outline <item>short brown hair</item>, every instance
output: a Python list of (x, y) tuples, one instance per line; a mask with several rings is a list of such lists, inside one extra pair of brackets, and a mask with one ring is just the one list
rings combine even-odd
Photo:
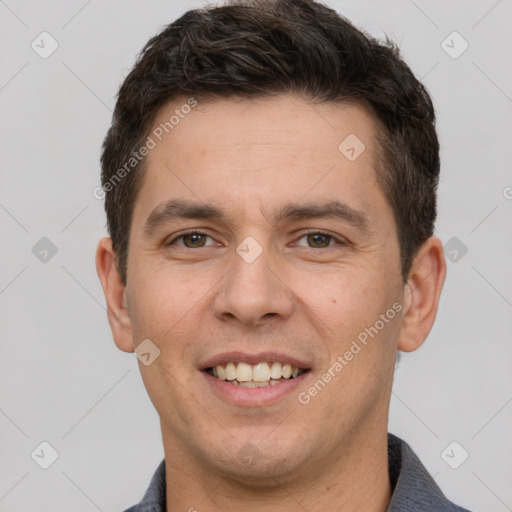
[[(235, 0), (223, 5), (189, 11), (148, 41), (120, 88), (111, 126), (103, 144), (101, 159), (107, 221), (119, 272), (126, 285), (128, 245), (134, 204), (144, 176), (144, 159), (133, 161), (133, 170), (125, 167), (147, 137), (158, 110), (169, 101), (182, 96), (205, 97), (262, 97), (282, 93), (297, 93), (314, 102), (340, 102), (361, 105), (373, 114), (379, 124), (379, 146), (382, 153), (383, 169), (377, 172), (377, 178), (394, 213), (400, 250), (402, 275), (405, 281), (416, 252), (423, 242), (433, 234), (436, 211), (436, 192), (440, 169), (438, 141), (435, 128), (435, 114), (429, 94), (401, 58), (397, 46), (387, 38), (381, 42), (359, 30), (334, 10), (314, 0)], [(124, 165), (125, 173), (114, 183)]]

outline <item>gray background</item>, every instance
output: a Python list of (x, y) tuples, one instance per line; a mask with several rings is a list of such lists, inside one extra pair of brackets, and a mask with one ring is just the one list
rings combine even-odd
[[(99, 151), (110, 120), (116, 91), (147, 39), (186, 10), (203, 4), (199, 1), (105, 2), (80, 0), (44, 2), (0, 0), (1, 57), (0, 98), (2, 110), (0, 216), (3, 238), (0, 269), (1, 353), (0, 362), (0, 512), (119, 511), (138, 502), (163, 454), (158, 418), (143, 387), (135, 357), (116, 349), (107, 322), (104, 299), (93, 262), (98, 239), (106, 234), (103, 203), (92, 195), (99, 182)], [(510, 64), (512, 8), (510, 0), (460, 1), (393, 0), (387, 1), (327, 1), (360, 27), (381, 38), (385, 32), (400, 44), (404, 57), (430, 90), (436, 106), (443, 154), (437, 232), (452, 254), (437, 322), (426, 344), (415, 353), (402, 356), (392, 396), (390, 430), (410, 443), (448, 497), (466, 507), (485, 512), (512, 510), (512, 411), (511, 332), (512, 324), (512, 187), (510, 164), (512, 157), (512, 72)], [(58, 451), (57, 461), (43, 470), (30, 456), (44, 440)], [(40, 33), (46, 30), (60, 47), (45, 60), (30, 47), (33, 40), (42, 47)], [(42, 261), (44, 246), (35, 246), (45, 236), (58, 248)], [(455, 58), (465, 44), (456, 30), (470, 47)], [(49, 38), (44, 41), (45, 52), (51, 48)]]

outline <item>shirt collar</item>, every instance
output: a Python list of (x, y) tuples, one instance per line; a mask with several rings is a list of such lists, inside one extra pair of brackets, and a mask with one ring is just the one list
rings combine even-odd
[(393, 490), (392, 497), (387, 512), (428, 512), (434, 510), (438, 512), (470, 512), (455, 505), (447, 499), (419, 459), (407, 443), (392, 434), (388, 434), (388, 463), (390, 479)]

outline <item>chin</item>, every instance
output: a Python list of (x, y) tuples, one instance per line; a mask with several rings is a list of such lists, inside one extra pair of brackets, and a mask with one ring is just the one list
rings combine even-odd
[(288, 437), (287, 441), (282, 437), (272, 440), (267, 437), (245, 436), (241, 438), (233, 436), (230, 443), (224, 443), (213, 453), (210, 446), (208, 453), (204, 453), (203, 457), (208, 460), (213, 470), (229, 478), (254, 487), (263, 486), (267, 487), (276, 485), (275, 479), (282, 479), (299, 473), (305, 462), (311, 457), (307, 448), (301, 440), (297, 438), (295, 443)]

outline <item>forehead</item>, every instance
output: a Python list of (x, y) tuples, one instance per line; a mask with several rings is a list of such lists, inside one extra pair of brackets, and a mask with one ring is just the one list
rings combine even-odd
[(334, 201), (338, 195), (350, 197), (354, 206), (363, 209), (376, 202), (371, 193), (380, 193), (376, 180), (375, 167), (376, 144), (375, 137), (377, 126), (373, 116), (360, 106), (338, 103), (313, 104), (293, 95), (281, 95), (270, 98), (247, 99), (229, 98), (212, 101), (197, 101), (193, 109), (184, 106), (192, 104), (186, 97), (172, 101), (159, 110), (150, 133), (156, 144), (145, 160), (145, 179), (134, 209), (147, 216), (147, 209), (169, 199), (169, 195), (210, 202), (220, 202), (225, 210), (235, 206), (235, 201), (250, 209), (252, 204), (294, 202), (306, 195), (313, 201), (317, 195)]
[[(351, 135), (354, 141), (358, 139), (368, 150), (366, 158), (372, 153), (376, 126), (375, 118), (361, 106), (342, 103), (315, 104), (295, 95), (284, 94), (273, 97), (244, 99), (234, 98), (196, 101), (196, 107), (185, 110), (188, 101), (187, 97), (172, 101), (158, 111), (152, 130), (164, 130), (162, 137), (179, 151), (181, 156), (201, 161), (202, 165), (212, 165), (216, 167), (229, 163), (236, 170), (246, 168), (247, 161), (256, 162), (273, 157), (284, 158), (287, 164), (294, 160), (304, 164), (317, 163), (320, 156), (335, 158), (340, 156), (340, 143)], [(188, 113), (172, 120), (178, 124), (169, 127), (169, 121), (173, 113), (182, 111)], [(160, 151), (153, 151), (147, 160), (154, 160)], [(229, 152), (229, 162), (224, 161)]]

